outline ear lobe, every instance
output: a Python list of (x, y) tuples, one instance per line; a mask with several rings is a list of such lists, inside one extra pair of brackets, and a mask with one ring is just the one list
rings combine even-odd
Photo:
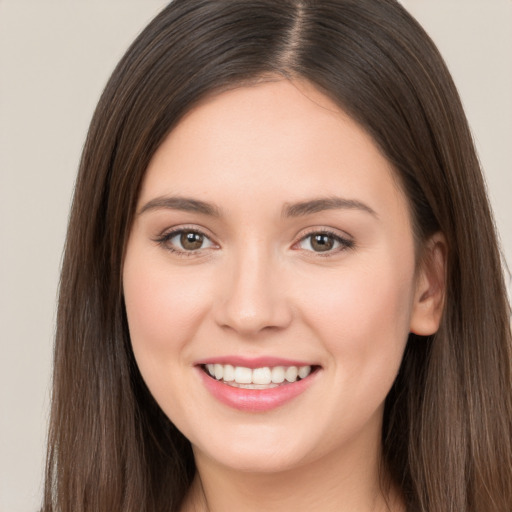
[(424, 247), (416, 282), (416, 288), (411, 318), (410, 331), (415, 334), (425, 336), (434, 334), (439, 328), (444, 306), (446, 287), (446, 276), (447, 244), (443, 233), (435, 233), (428, 241)]

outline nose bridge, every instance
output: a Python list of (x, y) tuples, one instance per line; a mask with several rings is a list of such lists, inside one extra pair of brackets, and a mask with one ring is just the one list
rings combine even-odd
[(243, 245), (233, 253), (226, 271), (226, 278), (221, 280), (225, 289), (220, 295), (222, 299), (218, 307), (218, 316), (217, 321), (221, 326), (231, 328), (241, 334), (255, 334), (267, 328), (282, 328), (287, 326), (291, 319), (291, 313), (285, 288), (281, 285), (279, 277), (281, 273), (277, 255), (262, 242), (258, 243), (253, 240)]

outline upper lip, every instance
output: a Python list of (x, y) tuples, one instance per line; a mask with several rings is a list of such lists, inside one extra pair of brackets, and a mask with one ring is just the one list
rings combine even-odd
[(314, 366), (314, 363), (308, 361), (269, 356), (250, 357), (236, 356), (216, 356), (202, 359), (196, 362), (196, 365), (217, 364), (229, 364), (233, 366), (244, 367), (252, 369), (266, 367), (286, 366), (285, 367), (295, 366), (299, 367), (304, 366)]

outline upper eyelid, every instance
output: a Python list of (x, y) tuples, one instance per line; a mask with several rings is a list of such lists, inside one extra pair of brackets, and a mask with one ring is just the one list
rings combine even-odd
[(323, 227), (311, 227), (301, 231), (296, 237), (296, 243), (311, 235), (316, 234), (327, 234), (340, 239), (354, 241), (354, 237), (347, 232), (335, 228)]
[(191, 225), (190, 226), (186, 225), (182, 226), (183, 225), (177, 225), (179, 226), (169, 227), (163, 230), (157, 237), (158, 238), (168, 237), (169, 235), (182, 233), (183, 232), (192, 232), (200, 234), (204, 236), (213, 242), (215, 236), (210, 233), (207, 229), (199, 226), (199, 227)]

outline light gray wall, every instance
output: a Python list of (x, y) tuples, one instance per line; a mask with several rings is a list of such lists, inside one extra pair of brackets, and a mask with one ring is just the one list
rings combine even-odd
[[(23, 512), (36, 510), (40, 499), (48, 406), (48, 397), (58, 275), (70, 199), (79, 156), (93, 108), (113, 67), (135, 35), (167, 1), (159, 0), (0, 0), (0, 497), (0, 512)], [(444, 54), (463, 98), (485, 170), (506, 256), (512, 262), (512, 20), (512, 0), (403, 0), (403, 4), (423, 23)]]

